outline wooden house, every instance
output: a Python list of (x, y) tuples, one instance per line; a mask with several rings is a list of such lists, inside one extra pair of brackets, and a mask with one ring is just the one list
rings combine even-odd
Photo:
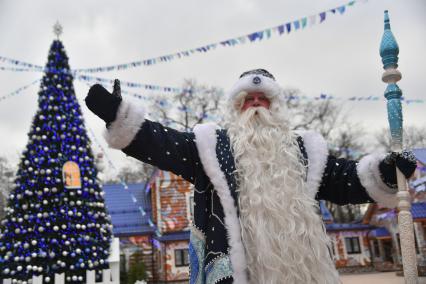
[(113, 225), (113, 234), (120, 239), (120, 269), (122, 273), (126, 272), (136, 262), (144, 262), (149, 279), (154, 279), (157, 269), (154, 265), (154, 251), (153, 247), (155, 231), (155, 227), (150, 225), (151, 211), (151, 207), (150, 194), (146, 194), (146, 184), (130, 184), (126, 185), (120, 184), (104, 185), (103, 189), (105, 193), (105, 203)]
[[(399, 232), (397, 221), (397, 209), (391, 209), (383, 208), (375, 204), (371, 204), (368, 209), (364, 218), (363, 223), (373, 225), (378, 227), (368, 235), (370, 248), (372, 248), (373, 264), (376, 269), (380, 271), (400, 270), (402, 267), (402, 262), (400, 241)], [(419, 268), (421, 271), (425, 270), (426, 262), (426, 244), (425, 240), (426, 234), (426, 202), (416, 202), (412, 204), (411, 211), (414, 224), (415, 246)]]
[(367, 236), (368, 232), (375, 228), (369, 224), (353, 223), (334, 223), (332, 216), (325, 205), (325, 201), (320, 201), (320, 208), (322, 217), (325, 224), (327, 235), (332, 239), (332, 245), (331, 252), (337, 268), (343, 270), (353, 268), (368, 267), (371, 261)]
[[(189, 232), (191, 222), (193, 198), (192, 185), (178, 176), (168, 172), (158, 171), (156, 177), (152, 179), (150, 184), (132, 184), (127, 186), (119, 185), (104, 185), (106, 204), (112, 219), (114, 235), (120, 237), (122, 252), (122, 261), (123, 269), (127, 269), (133, 262), (142, 261), (147, 265), (148, 281), (152, 283), (187, 283), (189, 278), (188, 258)], [(381, 208), (374, 204), (369, 205), (362, 223), (352, 223), (344, 224), (334, 223), (332, 216), (326, 207), (324, 202), (320, 202), (320, 211), (328, 234), (333, 241), (332, 252), (336, 265), (341, 270), (345, 270), (374, 267), (378, 270), (395, 270), (399, 268), (401, 261), (399, 245), (399, 238), (396, 224), (388, 221), (389, 217), (396, 212)], [(416, 243), (420, 264), (425, 263), (426, 248), (425, 244), (426, 210), (426, 203), (417, 200), (412, 209), (412, 213), (415, 221)], [(419, 159), (419, 167), (416, 173), (415, 186), (421, 189), (424, 184), (426, 190), (426, 149), (420, 149), (415, 154), (424, 156), (424, 160)]]
[[(364, 218), (363, 223), (373, 225), (378, 227), (369, 234), (369, 243), (372, 250), (373, 260), (373, 264), (376, 269), (380, 271), (400, 270), (402, 266), (402, 262), (400, 242), (397, 220), (398, 209), (383, 208), (375, 204), (370, 204)], [(413, 176), (408, 183), (411, 196), (413, 201), (411, 211), (414, 223), (415, 245), (419, 270), (422, 274), (426, 274), (426, 243), (425, 241), (426, 233), (426, 157), (426, 148), (412, 150), (417, 158), (417, 169)]]
[(154, 248), (155, 254), (155, 264), (158, 269), (157, 274), (157, 280), (166, 283), (180, 283), (178, 282), (186, 283), (189, 279), (189, 256), (188, 252), (189, 242), (189, 232), (191, 224), (193, 201), (193, 185), (172, 173), (163, 171), (159, 171), (151, 185), (152, 216), (157, 229), (157, 234), (155, 237), (156, 244)]

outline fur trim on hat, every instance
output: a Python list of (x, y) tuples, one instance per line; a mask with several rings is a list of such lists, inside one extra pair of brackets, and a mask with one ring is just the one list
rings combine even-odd
[(230, 101), (237, 102), (244, 97), (250, 92), (256, 92), (254, 91), (263, 92), (269, 99), (273, 99), (277, 97), (281, 94), (281, 88), (276, 82), (276, 81), (271, 78), (264, 76), (260, 74), (249, 74), (239, 79), (236, 83), (231, 89), (227, 95), (227, 99)]

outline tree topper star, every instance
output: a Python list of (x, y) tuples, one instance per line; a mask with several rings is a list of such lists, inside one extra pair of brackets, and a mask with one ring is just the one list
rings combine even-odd
[(61, 34), (62, 34), (63, 30), (63, 29), (60, 23), (59, 22), (58, 20), (53, 27), (54, 34), (57, 36), (58, 39)]

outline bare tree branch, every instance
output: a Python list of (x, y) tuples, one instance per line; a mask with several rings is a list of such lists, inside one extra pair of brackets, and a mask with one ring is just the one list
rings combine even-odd
[[(422, 148), (426, 147), (426, 127), (410, 126), (404, 127), (403, 135), (404, 141), (403, 140), (404, 148), (407, 149)], [(392, 143), (390, 132), (388, 128), (385, 128), (375, 135), (377, 145), (384, 150), (391, 151), (391, 147)]]
[[(194, 80), (185, 80), (183, 86), (183, 92), (167, 97), (163, 96), (158, 98), (155, 103), (151, 107), (157, 115), (156, 119), (163, 123), (172, 123), (174, 127), (184, 131), (189, 131), (197, 124), (202, 123), (210, 116), (218, 115), (220, 104), (223, 94), (222, 89), (197, 84)], [(171, 101), (173, 104), (167, 103), (159, 104), (158, 102), (163, 100)]]

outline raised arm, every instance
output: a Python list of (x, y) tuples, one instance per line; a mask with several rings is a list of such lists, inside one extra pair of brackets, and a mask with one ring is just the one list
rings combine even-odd
[(99, 85), (94, 85), (90, 90), (86, 100), (88, 108), (107, 123), (107, 128), (104, 135), (108, 144), (112, 148), (121, 150), (126, 154), (135, 158), (143, 162), (151, 164), (163, 170), (170, 171), (181, 176), (190, 182), (194, 183), (197, 175), (202, 169), (194, 139), (194, 134), (177, 131), (171, 128), (165, 127), (159, 123), (150, 121), (145, 118), (144, 110), (126, 101), (121, 98), (119, 82), (117, 79), (114, 84), (114, 90), (112, 94)]
[(395, 207), (397, 202), (396, 195), (396, 182), (395, 165), (404, 173), (407, 178), (413, 174), (416, 166), (415, 159), (411, 152), (406, 152), (402, 154), (393, 153), (386, 155), (380, 155), (374, 154), (365, 156), (358, 162), (345, 159), (338, 159), (332, 155), (328, 157), (321, 184), (318, 193), (317, 198), (327, 200), (340, 205), (365, 203), (370, 202), (376, 202), (383, 206), (391, 208)]

